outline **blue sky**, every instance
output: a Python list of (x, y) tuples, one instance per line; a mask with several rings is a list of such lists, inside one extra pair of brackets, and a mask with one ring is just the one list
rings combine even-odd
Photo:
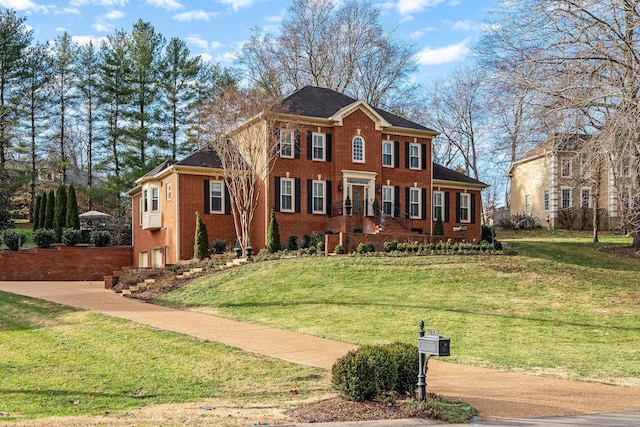
[[(0, 6), (13, 9), (21, 16), (26, 16), (28, 25), (33, 28), (36, 41), (52, 40), (65, 29), (78, 43), (85, 43), (89, 40), (97, 41), (117, 29), (131, 30), (132, 24), (140, 18), (149, 22), (167, 38), (178, 37), (187, 42), (192, 53), (226, 66), (231, 66), (234, 54), (248, 38), (252, 27), (260, 27), (269, 32), (276, 33), (289, 5), (288, 0), (0, 0)], [(385, 25), (395, 29), (396, 37), (415, 45), (418, 55), (419, 70), (418, 79), (424, 81), (447, 72), (469, 54), (469, 49), (478, 38), (490, 10), (494, 7), (496, 0), (372, 0), (381, 11), (381, 17)]]

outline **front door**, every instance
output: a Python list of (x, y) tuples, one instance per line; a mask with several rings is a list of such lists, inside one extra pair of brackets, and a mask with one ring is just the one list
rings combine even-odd
[(353, 198), (353, 215), (363, 215), (364, 199), (364, 186), (352, 186)]

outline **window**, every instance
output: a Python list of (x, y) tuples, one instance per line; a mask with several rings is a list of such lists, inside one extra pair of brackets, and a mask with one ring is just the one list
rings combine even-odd
[(460, 193), (460, 222), (471, 222), (470, 209), (470, 194), (466, 193)]
[(279, 153), (280, 157), (293, 158), (294, 148), (294, 130), (280, 130)]
[(549, 205), (550, 201), (549, 196), (549, 191), (547, 190), (545, 190), (543, 194), (543, 202), (544, 210), (547, 211), (549, 210)]
[(312, 159), (316, 160), (325, 161), (325, 134), (317, 133), (313, 133), (312, 140)]
[(167, 183), (166, 186), (166, 200), (169, 201), (172, 199), (172, 185), (171, 183)]
[(357, 136), (353, 138), (352, 145), (352, 162), (364, 163), (365, 159), (364, 154), (364, 140), (361, 136)]
[(591, 206), (591, 192), (590, 188), (583, 188), (581, 191), (581, 204), (582, 208), (590, 208)]
[(313, 181), (313, 213), (325, 213), (325, 181)]
[(410, 144), (409, 147), (409, 165), (410, 169), (420, 169), (420, 145), (418, 144)]
[(151, 187), (152, 192), (151, 203), (151, 209), (154, 213), (155, 212), (159, 211), (159, 188), (157, 187)]
[(409, 214), (410, 218), (421, 218), (421, 188), (410, 188)]
[(294, 189), (294, 183), (293, 179), (282, 178), (280, 182), (280, 210), (287, 212), (294, 212), (294, 197), (293, 193)]
[(439, 215), (441, 220), (444, 220), (444, 192), (434, 191), (433, 196), (433, 221), (437, 221)]
[(526, 215), (531, 215), (531, 211), (530, 196), (528, 193), (526, 196), (525, 194), (525, 205), (524, 210)]
[(393, 142), (391, 141), (383, 141), (382, 144), (382, 165), (388, 167), (393, 167)]
[(148, 189), (144, 189), (143, 191), (142, 202), (143, 209), (142, 209), (144, 213), (148, 212)]
[(385, 215), (393, 216), (393, 192), (394, 188), (390, 186), (382, 186), (382, 208)]
[(219, 181), (210, 181), (210, 192), (211, 196), (210, 213), (223, 213), (224, 209), (224, 201), (223, 182)]
[(562, 189), (561, 196), (561, 207), (564, 209), (571, 207), (571, 190), (569, 189)]
[(572, 173), (572, 162), (570, 158), (563, 157), (562, 159), (561, 157), (561, 176), (564, 177), (571, 177)]

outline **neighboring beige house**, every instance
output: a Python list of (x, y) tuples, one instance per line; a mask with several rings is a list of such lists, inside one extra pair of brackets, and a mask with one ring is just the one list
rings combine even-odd
[(604, 230), (624, 228), (625, 205), (632, 195), (631, 158), (615, 162), (610, 160), (598, 170), (591, 165), (587, 165), (580, 151), (583, 145), (588, 139), (589, 135), (554, 135), (525, 154), (512, 165), (508, 173), (511, 181), (510, 209), (512, 215), (525, 214), (536, 218), (541, 226), (550, 229), (591, 229), (594, 203), (599, 209), (600, 215), (599, 228)]

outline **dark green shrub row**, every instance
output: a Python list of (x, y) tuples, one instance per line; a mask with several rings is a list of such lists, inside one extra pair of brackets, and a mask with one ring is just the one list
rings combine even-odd
[(418, 351), (417, 346), (404, 343), (394, 343), (383, 345), (368, 345), (349, 352), (344, 356), (336, 361), (332, 368), (332, 385), (342, 398), (349, 400), (371, 400), (389, 393), (406, 394), (414, 394), (416, 386), (418, 371)]
[(62, 235), (62, 243), (67, 246), (74, 246), (81, 242), (82, 238), (82, 234), (79, 229), (71, 228), (64, 228)]
[(410, 253), (458, 253), (481, 252), (487, 252), (495, 250), (502, 250), (502, 244), (493, 238), (493, 243), (482, 241), (479, 243), (457, 242), (456, 243), (446, 242), (429, 243), (421, 244), (400, 243), (396, 241), (388, 242), (384, 242), (383, 247), (384, 251), (388, 253), (396, 251)]
[(102, 230), (95, 230), (90, 233), (90, 239), (91, 243), (98, 247), (104, 247), (108, 245), (111, 241), (111, 236), (108, 231)]
[(366, 243), (368, 244), (363, 243), (359, 243), (356, 249), (357, 254), (361, 254), (375, 252), (375, 248), (373, 244), (371, 243)]

